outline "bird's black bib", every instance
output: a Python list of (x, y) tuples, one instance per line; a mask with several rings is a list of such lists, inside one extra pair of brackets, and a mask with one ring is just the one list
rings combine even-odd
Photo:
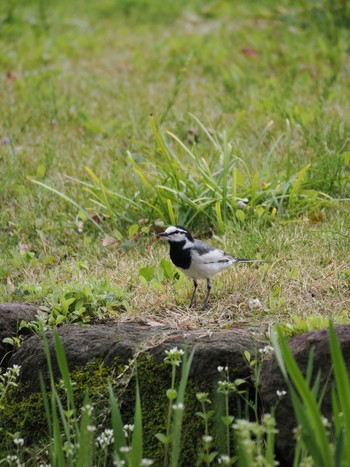
[(183, 245), (184, 246), (186, 242), (182, 242), (176, 242), (178, 243), (169, 242), (170, 246), (170, 257), (172, 261), (175, 265), (176, 266), (182, 269), (189, 269), (191, 264), (191, 259), (190, 248), (183, 249)]

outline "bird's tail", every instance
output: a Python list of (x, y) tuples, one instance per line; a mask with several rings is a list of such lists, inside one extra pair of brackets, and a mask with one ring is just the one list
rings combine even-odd
[(270, 261), (255, 259), (239, 258), (235, 258), (236, 260), (236, 262), (258, 262), (267, 263)]

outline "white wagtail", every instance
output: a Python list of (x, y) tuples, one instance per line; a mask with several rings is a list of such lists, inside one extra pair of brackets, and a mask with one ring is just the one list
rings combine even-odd
[(209, 244), (197, 239), (194, 239), (189, 231), (185, 228), (181, 226), (169, 226), (166, 230), (158, 235), (158, 237), (168, 241), (170, 246), (170, 257), (173, 263), (187, 276), (193, 280), (194, 284), (194, 288), (190, 304), (190, 308), (193, 304), (196, 291), (198, 284), (197, 279), (207, 279), (207, 292), (202, 309), (206, 309), (211, 289), (211, 278), (223, 270), (238, 262), (268, 262), (264, 260), (260, 260), (237, 258), (229, 255), (223, 251), (214, 247)]

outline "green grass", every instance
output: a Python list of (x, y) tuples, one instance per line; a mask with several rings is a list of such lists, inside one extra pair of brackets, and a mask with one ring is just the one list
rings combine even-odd
[[(1, 207), (0, 218), (0, 294), (3, 300), (35, 301), (50, 312), (51, 325), (67, 306), (64, 322), (72, 322), (82, 308), (88, 309), (89, 319), (157, 319), (170, 325), (196, 327), (290, 321), (292, 315), (304, 320), (311, 313), (334, 317), (346, 315), (349, 308), (349, 197), (350, 185), (349, 116), (347, 59), (349, 14), (342, 2), (252, 2), (216, 2), (90, 1), (41, 1), (19, 2), (12, 0), (0, 6), (0, 71), (1, 117), (0, 130)], [(267, 258), (272, 264), (258, 268), (247, 266), (230, 270), (215, 280), (211, 314), (187, 313), (191, 284), (170, 270), (165, 275), (160, 262), (167, 254), (166, 248), (155, 243), (153, 225), (160, 218), (164, 223), (183, 222), (201, 236), (214, 235), (212, 242), (237, 256)], [(156, 275), (146, 282), (138, 276), (148, 266)], [(249, 300), (257, 295), (263, 307), (250, 309)], [(106, 287), (109, 298), (104, 297), (100, 286), (107, 277)], [(93, 303), (88, 294), (97, 290), (97, 298)], [(199, 141), (193, 145), (193, 133)]]

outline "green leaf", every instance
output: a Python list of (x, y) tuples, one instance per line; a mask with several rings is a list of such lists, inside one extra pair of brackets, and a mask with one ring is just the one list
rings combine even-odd
[(134, 428), (132, 436), (132, 446), (131, 457), (133, 465), (138, 466), (141, 464), (141, 460), (143, 456), (143, 441), (142, 418), (142, 412), (140, 394), (138, 381), (137, 380), (136, 391), (136, 397), (134, 417)]
[(144, 267), (139, 269), (139, 275), (144, 278), (149, 282), (153, 279), (154, 279), (156, 275), (156, 271), (154, 267)]
[(111, 410), (112, 424), (113, 431), (114, 435), (114, 449), (116, 453), (120, 453), (120, 447), (127, 445), (123, 426), (124, 427), (122, 419), (120, 412), (114, 393), (111, 382), (108, 383), (109, 391), (109, 398)]
[(251, 357), (251, 356), (250, 352), (246, 351), (244, 351), (244, 356), (248, 363), (249, 361), (250, 363)]
[(294, 199), (300, 189), (302, 183), (305, 177), (307, 172), (312, 164), (307, 164), (299, 173), (298, 177), (294, 183), (290, 193), (289, 200), (289, 205), (291, 205), (294, 201)]
[(46, 266), (47, 265), (57, 262), (57, 258), (53, 256), (47, 256), (47, 258), (46, 256), (42, 262), (42, 265)]
[(128, 237), (130, 238), (134, 237), (134, 235), (138, 232), (139, 228), (138, 224), (132, 224), (128, 229)]
[(171, 278), (173, 275), (173, 268), (172, 264), (168, 259), (164, 258), (163, 258), (160, 263), (160, 264), (164, 271), (166, 279), (167, 278)]
[(169, 218), (172, 225), (176, 225), (175, 215), (174, 214), (172, 203), (170, 199), (167, 199), (167, 203), (168, 211)]
[(234, 417), (232, 416), (228, 416), (229, 415), (225, 416), (222, 416), (221, 419), (225, 426), (229, 426), (233, 423), (234, 419)]
[(171, 439), (169, 435), (168, 437), (162, 433), (158, 433), (154, 435), (161, 443), (165, 445), (169, 444)]
[(242, 222), (244, 222), (246, 218), (246, 216), (243, 210), (239, 209), (237, 209), (235, 213), (236, 217)]
[[(92, 455), (92, 432), (87, 428), (91, 423), (91, 417), (88, 411), (84, 409), (82, 416), (80, 424), (80, 434), (78, 440), (79, 447), (77, 455), (76, 466), (79, 467), (87, 467), (91, 466), (93, 462)], [(90, 404), (90, 401), (87, 392), (84, 398), (83, 406)]]

